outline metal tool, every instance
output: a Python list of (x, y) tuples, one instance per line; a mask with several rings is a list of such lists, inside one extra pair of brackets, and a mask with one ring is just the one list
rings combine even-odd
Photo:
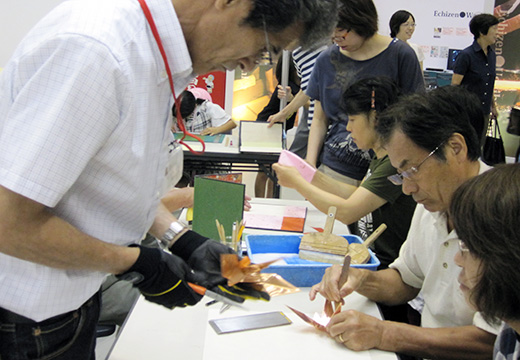
[(242, 304), (238, 302), (232, 300), (222, 295), (218, 294), (199, 285), (198, 285), (188, 282), (188, 284), (194, 291), (200, 295), (206, 296), (210, 298), (231, 306), (236, 306), (242, 308), (244, 308)]
[(351, 260), (351, 257), (348, 255), (346, 255), (344, 259), (339, 281), (338, 286), (340, 288), (345, 284), (348, 279), (349, 272)]
[(221, 314), (227, 310), (231, 307), (231, 305), (224, 303), (223, 303), (219, 311), (220, 315)]

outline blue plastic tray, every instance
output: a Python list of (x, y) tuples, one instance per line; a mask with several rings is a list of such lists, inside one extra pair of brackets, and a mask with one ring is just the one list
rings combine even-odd
[[(273, 253), (281, 253), (293, 256), (284, 260), (288, 264), (273, 264), (261, 271), (268, 273), (276, 273), (280, 275), (286, 280), (298, 287), (308, 287), (320, 282), (326, 269), (332, 265), (330, 264), (301, 259), (296, 256), (299, 251), (299, 247), (302, 235), (246, 235), (245, 239), (247, 246), (248, 257), (253, 258), (254, 254)], [(369, 263), (357, 265), (352, 265), (352, 267), (361, 268), (375, 271), (381, 263), (370, 249), (369, 250), (371, 257)], [(347, 239), (349, 243), (361, 243), (362, 241), (360, 237), (353, 235), (341, 235)]]

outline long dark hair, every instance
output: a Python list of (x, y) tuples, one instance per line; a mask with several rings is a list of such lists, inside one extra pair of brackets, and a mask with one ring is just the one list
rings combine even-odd
[(473, 178), (460, 186), (453, 195), (449, 209), (449, 213), (458, 236), (467, 246), (471, 255), (481, 260), (479, 279), (471, 294), (471, 301), (483, 315), (486, 320), (491, 321), (495, 319), (520, 321), (520, 272), (518, 268), (520, 261), (520, 164), (502, 165)]

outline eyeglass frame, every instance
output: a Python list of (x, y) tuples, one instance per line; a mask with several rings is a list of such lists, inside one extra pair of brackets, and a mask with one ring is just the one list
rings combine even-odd
[(458, 241), (459, 249), (459, 250), (461, 254), (468, 253), (470, 252), (469, 248), (467, 246), (464, 241), (459, 239)]
[(266, 60), (268, 61), (268, 65), (273, 65), (273, 60), (269, 38), (266, 25), (265, 19), (264, 17), (262, 21), (263, 25), (263, 29), (265, 37), (266, 48), (264, 52), (263, 50), (260, 55), (260, 58), (255, 61), (256, 64), (261, 64), (262, 60)]
[(404, 178), (408, 179), (412, 179), (413, 175), (417, 174), (421, 165), (422, 165), (430, 158), (444, 145), (445, 141), (440, 144), (425, 157), (417, 166), (413, 166), (406, 170), (399, 173), (399, 172), (393, 175), (388, 176), (387, 178), (392, 184), (397, 185), (402, 185), (404, 181)]
[(413, 24), (406, 23), (402, 23), (400, 26), (410, 27), (414, 28), (418, 25), (414, 22)]
[[(346, 34), (345, 35), (337, 36), (333, 35), (332, 37), (332, 41), (341, 41), (345, 40), (348, 35), (349, 35), (350, 31), (350, 30), (343, 29), (339, 30), (342, 32), (346, 32)], [(334, 33), (338, 32), (337, 28), (336, 30), (335, 28)]]

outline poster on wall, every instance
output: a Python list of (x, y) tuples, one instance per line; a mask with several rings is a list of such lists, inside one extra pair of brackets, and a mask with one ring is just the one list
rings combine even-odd
[(469, 0), (459, 1), (447, 0), (425, 1), (395, 0), (374, 0), (379, 16), (379, 33), (389, 35), (389, 20), (394, 12), (398, 10), (406, 10), (412, 13), (415, 19), (416, 26), (410, 42), (414, 43), (421, 47), (425, 55), (424, 68), (432, 68), (442, 70), (447, 69), (449, 49), (463, 49), (472, 44), (473, 36), (469, 30), (469, 22), (474, 15), (484, 12), (486, 8), (491, 8), (493, 4), (487, 5), (488, 0)]
[(212, 102), (219, 105), (224, 109), (225, 109), (226, 78), (226, 72), (216, 71), (207, 74), (201, 75), (197, 77), (189, 84), (187, 88), (199, 87), (205, 90), (210, 94), (212, 98)]
[(495, 82), (495, 98), (499, 114), (499, 121), (502, 131), (506, 155), (511, 156), (517, 155), (520, 150), (518, 143), (518, 137), (509, 134), (504, 130), (507, 125), (511, 108), (516, 104), (520, 103), (520, 54), (518, 51), (520, 44), (520, 0), (495, 0), (494, 15), (499, 19), (498, 30), (498, 36), (495, 46), (495, 50), (497, 57), (497, 80), (504, 80)]
[(497, 56), (497, 76), (502, 80), (520, 80), (519, 71), (520, 73), (520, 55), (518, 51), (520, 47), (520, 1), (514, 0), (495, 0), (494, 15), (498, 18), (500, 22), (498, 26), (499, 33), (497, 41), (495, 45), (495, 49)]

